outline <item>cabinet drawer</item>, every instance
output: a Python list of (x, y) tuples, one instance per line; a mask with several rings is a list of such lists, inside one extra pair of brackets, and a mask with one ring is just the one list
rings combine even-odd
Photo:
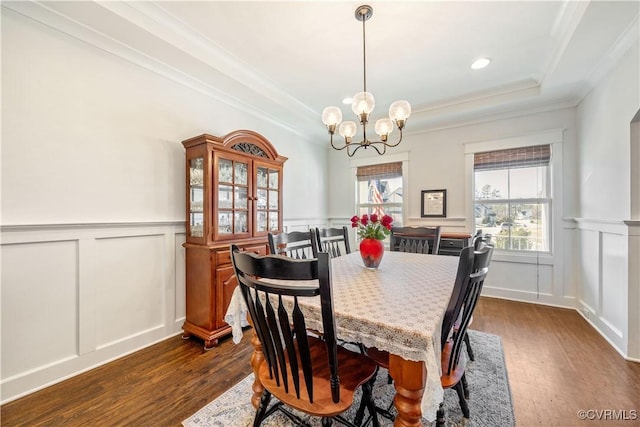
[(442, 238), (440, 244), (440, 250), (445, 249), (460, 249), (464, 248), (466, 239), (458, 239), (446, 238)]
[[(227, 264), (231, 264), (230, 250), (220, 250), (215, 252), (215, 264), (218, 266)], [(259, 245), (254, 245), (245, 247), (241, 247), (241, 250), (255, 253), (259, 255), (267, 255), (267, 244), (261, 244)]]

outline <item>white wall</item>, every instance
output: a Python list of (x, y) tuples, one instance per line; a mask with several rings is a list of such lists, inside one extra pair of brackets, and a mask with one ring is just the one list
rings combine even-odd
[[(579, 141), (579, 194), (579, 270), (581, 274), (577, 295), (583, 315), (611, 342), (624, 354), (631, 358), (640, 359), (640, 323), (638, 319), (638, 304), (639, 284), (637, 265), (640, 258), (638, 239), (638, 212), (632, 211), (632, 191), (637, 191), (637, 171), (640, 166), (640, 160), (637, 155), (638, 137), (632, 138), (631, 122), (640, 109), (640, 50), (637, 40), (604, 79), (582, 100), (577, 109)], [(638, 210), (634, 202), (633, 209)]]
[(180, 332), (184, 316), (184, 164), (182, 140), (204, 133), (221, 136), (236, 129), (256, 130), (270, 140), (281, 155), (296, 158), (284, 165), (284, 224), (299, 227), (322, 223), (327, 216), (326, 150), (271, 122), (185, 85), (163, 69), (148, 69), (124, 58), (136, 57), (133, 51), (109, 53), (2, 7), (2, 141), (1, 178), (2, 202), (1, 401), (9, 400)]
[[(405, 216), (405, 225), (442, 225), (444, 231), (472, 233), (474, 227), (472, 215), (471, 170), (465, 158), (465, 145), (481, 141), (487, 142), (538, 135), (551, 130), (561, 134), (562, 142), (554, 146), (555, 157), (561, 160), (554, 165), (553, 224), (554, 230), (553, 255), (540, 258), (527, 256), (523, 257), (495, 254), (491, 273), (486, 280), (484, 294), (526, 301), (539, 302), (570, 307), (574, 306), (573, 252), (564, 243), (574, 241), (576, 202), (575, 195), (576, 169), (575, 108), (566, 108), (547, 112), (524, 114), (516, 117), (493, 120), (423, 133), (406, 135), (404, 141), (391, 153), (408, 152), (408, 187), (404, 189), (408, 210)], [(331, 152), (330, 157), (330, 185), (331, 195), (329, 211), (332, 222), (347, 221), (355, 210), (355, 201), (353, 180), (349, 166), (350, 162), (344, 152)], [(420, 217), (420, 192), (427, 189), (447, 189), (447, 218), (427, 219)], [(359, 152), (354, 158), (362, 159), (367, 157)], [(410, 132), (410, 120), (407, 126)], [(372, 158), (378, 158), (374, 152)]]

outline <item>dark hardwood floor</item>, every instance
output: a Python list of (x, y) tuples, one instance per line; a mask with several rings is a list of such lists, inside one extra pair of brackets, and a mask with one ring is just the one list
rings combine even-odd
[[(503, 341), (517, 426), (639, 426), (640, 420), (580, 420), (578, 410), (607, 411), (626, 411), (627, 418), (633, 418), (633, 409), (640, 415), (640, 364), (625, 361), (585, 320), (572, 310), (487, 298), (482, 298), (474, 316), (473, 329), (500, 335)], [(175, 426), (251, 372), (249, 361), (252, 349), (249, 329), (240, 345), (234, 345), (228, 337), (215, 349), (205, 352), (201, 342), (174, 337), (148, 348), (2, 406), (0, 423), (3, 427), (22, 426)]]

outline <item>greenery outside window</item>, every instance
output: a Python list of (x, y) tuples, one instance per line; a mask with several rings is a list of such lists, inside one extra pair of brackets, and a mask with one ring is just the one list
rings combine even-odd
[(533, 146), (479, 153), (474, 153), (474, 200), (475, 228), (492, 235), (496, 249), (511, 251), (527, 251), (550, 252), (551, 232), (551, 173), (550, 169), (551, 151), (550, 145)]

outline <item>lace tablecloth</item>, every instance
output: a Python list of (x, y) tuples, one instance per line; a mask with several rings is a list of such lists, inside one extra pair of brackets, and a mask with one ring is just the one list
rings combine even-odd
[[(333, 296), (337, 335), (342, 340), (362, 343), (366, 346), (384, 350), (408, 360), (425, 362), (427, 369), (427, 380), (422, 401), (422, 412), (424, 417), (431, 421), (435, 418), (439, 403), (443, 401), (443, 390), (440, 383), (440, 335), (442, 319), (452, 291), (458, 264), (458, 257), (403, 253), (387, 251), (378, 270), (366, 269), (358, 252), (331, 260)], [(231, 302), (224, 319), (232, 328), (234, 342), (238, 343), (242, 337), (242, 327), (248, 325), (246, 307), (238, 286), (233, 294)], [(308, 328), (322, 330), (319, 298), (299, 300), (305, 316)]]

